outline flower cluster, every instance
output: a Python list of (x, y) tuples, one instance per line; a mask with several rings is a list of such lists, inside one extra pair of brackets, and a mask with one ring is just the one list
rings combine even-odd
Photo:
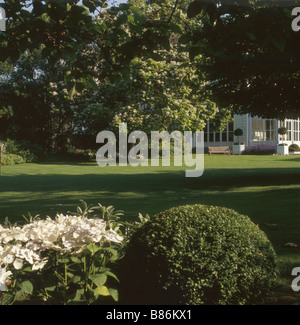
[(247, 147), (243, 152), (243, 154), (248, 155), (254, 154), (252, 155), (261, 154), (276, 154), (277, 150), (278, 149), (274, 146), (267, 145), (261, 144), (260, 145), (250, 146)]
[(48, 217), (47, 219), (34, 221), (21, 227), (17, 227), (5, 228), (0, 225), (0, 269), (12, 264), (15, 269), (21, 269), (25, 261), (31, 265), (33, 270), (42, 269), (48, 260), (47, 257), (42, 258), (42, 253), (48, 250), (55, 250), (61, 254), (76, 255), (80, 254), (88, 244), (93, 243), (103, 244), (105, 242), (121, 243), (123, 238), (112, 229), (108, 229), (106, 222), (101, 219), (90, 219), (83, 217), (65, 215), (59, 214), (54, 220)]

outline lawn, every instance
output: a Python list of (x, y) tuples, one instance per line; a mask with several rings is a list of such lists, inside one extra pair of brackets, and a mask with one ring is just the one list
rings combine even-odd
[[(139, 213), (152, 215), (160, 211), (174, 206), (197, 203), (215, 205), (228, 207), (247, 215), (265, 231), (272, 242), (278, 255), (281, 269), (281, 283), (290, 284), (292, 268), (300, 265), (300, 157), (294, 156), (233, 156), (215, 155), (205, 157), (205, 170), (203, 176), (196, 178), (185, 178), (185, 167), (99, 167), (95, 162), (87, 163), (46, 163), (5, 166), (1, 168), (0, 184), (1, 195), (0, 210), (0, 223), (7, 215), (11, 221), (20, 220), (22, 215), (28, 213), (53, 216), (57, 212), (74, 211), (81, 198), (90, 204), (99, 202), (104, 205), (112, 205), (118, 209), (124, 210), (127, 219), (135, 219)], [(299, 248), (291, 248), (283, 246), (289, 242), (298, 244)]]

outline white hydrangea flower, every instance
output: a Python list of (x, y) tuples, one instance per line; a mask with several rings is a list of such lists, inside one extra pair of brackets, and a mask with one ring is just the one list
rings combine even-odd
[(15, 256), (11, 254), (7, 253), (8, 254), (4, 254), (4, 256), (2, 258), (3, 263), (7, 265), (8, 264), (14, 263), (13, 262), (15, 258)]
[(23, 265), (23, 260), (20, 258), (18, 258), (14, 260), (13, 265), (16, 270), (18, 270), (22, 269)]
[(42, 259), (42, 260), (35, 262), (32, 267), (32, 270), (37, 270), (41, 269), (47, 264), (48, 260), (46, 259)]
[(6, 283), (10, 278), (10, 277), (12, 274), (12, 272), (8, 271), (6, 271), (6, 268), (0, 268), (0, 291), (5, 291)]
[(47, 263), (47, 258), (41, 258), (41, 253), (48, 250), (54, 250), (64, 254), (76, 255), (81, 253), (89, 243), (95, 243), (101, 244), (105, 242), (121, 243), (124, 238), (111, 229), (107, 230), (107, 225), (105, 221), (101, 219), (90, 219), (82, 217), (59, 214), (53, 221), (50, 217), (44, 220), (37, 220), (22, 227), (17, 227), (5, 228), (0, 225), (0, 266), (12, 265), (17, 270), (22, 268), (25, 261), (32, 265), (32, 270), (42, 269)]

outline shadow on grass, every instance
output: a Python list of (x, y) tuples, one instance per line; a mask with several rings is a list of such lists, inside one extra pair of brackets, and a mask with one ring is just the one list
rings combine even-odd
[(281, 161), (288, 162), (300, 162), (300, 155), (290, 155), (290, 157), (289, 155), (290, 159), (285, 159), (284, 161), (284, 159)]
[(93, 166), (93, 165), (97, 166), (97, 162), (95, 161), (90, 160), (84, 161), (75, 161), (69, 160), (71, 161), (61, 160), (48, 160), (46, 161), (41, 161), (37, 163), (40, 165), (58, 165), (75, 166)]
[[(203, 189), (213, 187), (224, 187), (228, 189), (240, 187), (263, 186), (283, 186), (287, 185), (300, 184), (300, 169), (294, 168), (285, 169), (283, 168), (274, 168), (270, 169), (222, 169), (205, 170), (202, 177), (189, 178), (185, 177), (184, 171), (175, 171), (163, 172), (162, 170), (146, 173), (129, 173), (125, 174), (119, 173), (104, 173), (101, 169), (101, 173), (65, 174), (46, 173), (33, 175), (29, 174), (21, 174), (10, 176), (1, 174), (0, 179), (0, 193), (13, 191), (20, 192), (50, 191), (54, 190), (73, 191), (90, 191), (105, 190), (115, 192), (136, 192), (139, 188), (144, 193), (163, 188), (175, 190), (182, 189)], [(79, 167), (83, 165), (73, 164)], [(122, 172), (122, 166), (118, 169)], [(66, 173), (68, 172), (68, 168), (66, 168)], [(63, 164), (68, 166), (70, 164)]]
[[(293, 185), (300, 185), (300, 169), (292, 169), (243, 169), (207, 170), (201, 178), (186, 178), (183, 171), (163, 172), (161, 169), (157, 172), (134, 174), (103, 174), (103, 170), (98, 174), (78, 174), (74, 175), (52, 174), (24, 175), (8, 176), (4, 175), (0, 176), (0, 218), (8, 215), (14, 218), (30, 211), (36, 213), (51, 213), (57, 206), (63, 210), (70, 209), (78, 204), (80, 198), (91, 204), (113, 205), (118, 209), (124, 209), (128, 218), (135, 218), (139, 212), (152, 214), (176, 205), (196, 203), (220, 205), (235, 209), (240, 212), (254, 217), (258, 219), (264, 218), (269, 219), (279, 216), (286, 218), (287, 211), (299, 201), (300, 190)], [(298, 215), (300, 210), (292, 210)]]

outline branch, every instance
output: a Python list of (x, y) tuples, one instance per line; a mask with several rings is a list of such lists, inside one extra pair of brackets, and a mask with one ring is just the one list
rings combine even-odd
[(168, 25), (170, 23), (177, 8), (177, 7), (179, 0), (176, 0), (175, 4), (173, 8), (170, 16), (168, 20)]

